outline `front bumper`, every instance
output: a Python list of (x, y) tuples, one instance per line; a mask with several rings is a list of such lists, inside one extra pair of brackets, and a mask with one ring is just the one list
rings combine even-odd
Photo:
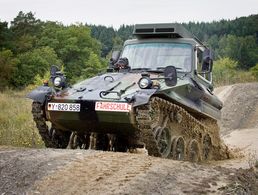
[(46, 104), (45, 108), (46, 114), (46, 118), (53, 124), (55, 128), (67, 131), (89, 132), (112, 133), (117, 133), (128, 134), (132, 133), (135, 129), (134, 113), (134, 108), (129, 112), (102, 111), (95, 111), (95, 101), (87, 101), (83, 100), (71, 101), (61, 101), (53, 100), (53, 102), (58, 103), (80, 103), (81, 107), (80, 112), (55, 111), (49, 111)]

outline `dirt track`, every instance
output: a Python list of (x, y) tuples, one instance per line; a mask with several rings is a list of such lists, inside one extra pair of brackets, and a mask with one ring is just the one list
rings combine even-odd
[[(225, 105), (222, 111), (221, 132), (226, 143), (232, 145), (239, 147), (241, 151), (245, 153), (247, 157), (217, 162), (211, 162), (203, 164), (195, 164), (187, 162), (182, 162), (157, 158), (147, 156), (144, 152), (137, 154), (121, 153), (75, 150), (31, 149), (27, 149), (4, 147), (0, 147), (0, 195), (5, 194), (114, 194), (227, 194), (258, 194), (258, 173), (254, 169), (252, 170), (248, 167), (255, 165), (255, 159), (258, 159), (254, 151), (258, 149), (258, 83), (251, 83), (224, 87), (216, 89), (216, 93), (224, 101)], [(246, 154), (251, 151), (250, 155)]]

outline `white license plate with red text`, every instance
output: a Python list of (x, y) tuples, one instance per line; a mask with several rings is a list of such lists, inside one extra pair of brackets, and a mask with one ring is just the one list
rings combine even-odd
[(48, 103), (48, 110), (53, 111), (60, 111), (75, 112), (80, 112), (80, 104), (78, 103)]
[(95, 110), (98, 111), (105, 111), (122, 112), (130, 112), (132, 108), (132, 106), (130, 104), (126, 103), (109, 102), (96, 102), (95, 105)]

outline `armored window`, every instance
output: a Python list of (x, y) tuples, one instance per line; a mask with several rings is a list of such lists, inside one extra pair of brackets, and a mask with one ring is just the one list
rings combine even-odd
[(184, 72), (190, 72), (192, 65), (192, 47), (190, 44), (180, 43), (142, 43), (140, 44), (134, 44), (125, 46), (125, 47), (122, 53), (122, 57), (128, 58), (129, 64), (132, 69), (147, 68), (155, 70), (155, 69), (168, 66), (175, 66), (179, 71)]

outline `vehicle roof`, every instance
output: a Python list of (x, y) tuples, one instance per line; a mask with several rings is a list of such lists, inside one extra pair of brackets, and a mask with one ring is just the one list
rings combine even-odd
[(188, 43), (194, 46), (201, 46), (206, 47), (200, 40), (186, 29), (182, 24), (176, 23), (155, 23), (151, 24), (135, 24), (133, 32), (133, 34), (136, 38), (137, 39), (130, 40), (125, 42), (125, 45), (129, 44), (138, 43), (159, 42), (171, 42), (184, 43)]
[(201, 46), (206, 47), (206, 46), (192, 38), (150, 38), (146, 39), (132, 39), (125, 41), (124, 46), (127, 45), (133, 44), (148, 43), (186, 43), (190, 44), (194, 46)]

